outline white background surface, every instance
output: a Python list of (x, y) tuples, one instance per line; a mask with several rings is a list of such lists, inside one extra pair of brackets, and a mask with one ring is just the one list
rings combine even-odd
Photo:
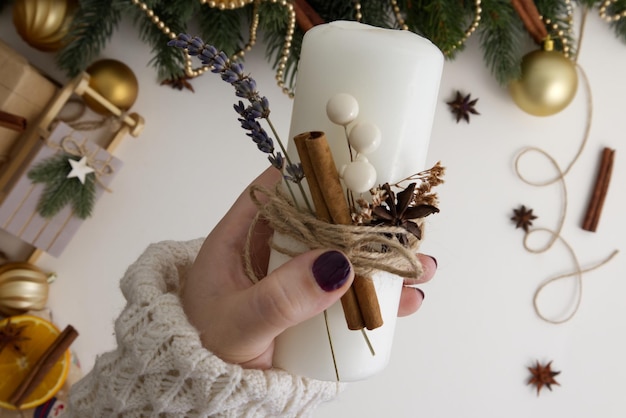
[[(551, 325), (540, 320), (533, 311), (532, 298), (536, 287), (550, 277), (573, 270), (572, 260), (560, 244), (544, 254), (530, 254), (522, 248), (523, 233), (509, 221), (513, 208), (523, 203), (540, 215), (534, 225), (555, 228), (562, 202), (559, 186), (536, 188), (519, 181), (513, 169), (514, 156), (525, 146), (543, 146), (563, 168), (571, 161), (582, 138), (587, 107), (582, 85), (572, 105), (556, 116), (538, 119), (517, 109), (505, 89), (499, 87), (484, 65), (475, 38), (457, 60), (445, 64), (428, 161), (429, 166), (440, 159), (447, 168), (446, 183), (439, 188), (441, 213), (430, 218), (423, 252), (435, 255), (440, 265), (435, 280), (422, 287), (427, 296), (419, 314), (399, 321), (391, 363), (385, 372), (369, 380), (351, 385), (338, 400), (322, 407), (316, 417), (602, 417), (626, 417), (626, 302), (626, 254), (619, 254), (610, 264), (583, 276), (583, 297), (579, 312), (565, 325)], [(60, 327), (72, 323), (81, 333), (74, 345), (85, 370), (90, 370), (97, 354), (114, 347), (113, 322), (124, 303), (117, 285), (128, 265), (152, 242), (167, 239), (184, 240), (206, 235), (247, 183), (267, 165), (265, 159), (242, 133), (231, 106), (235, 99), (232, 88), (210, 74), (192, 81), (196, 93), (157, 86), (155, 71), (147, 66), (151, 49), (139, 40), (137, 31), (126, 21), (113, 37), (102, 57), (120, 59), (132, 68), (140, 80), (140, 95), (133, 110), (146, 117), (146, 127), (140, 138), (127, 137), (115, 154), (126, 163), (112, 184), (113, 193), (104, 195), (59, 259), (44, 255), (37, 264), (60, 275), (52, 287), (49, 304)], [(623, 245), (626, 226), (623, 187), (626, 182), (624, 154), (626, 48), (594, 13), (588, 20), (579, 61), (589, 76), (593, 97), (593, 121), (588, 145), (566, 180), (570, 199), (563, 234), (584, 267), (590, 267)], [(617, 148), (613, 178), (598, 231), (590, 234), (580, 227), (603, 146)], [(291, 102), (274, 84), (274, 74), (264, 58), (264, 46), (258, 45), (249, 55), (245, 65), (271, 103), (273, 121), (286, 136), (289, 126)], [(32, 63), (64, 82), (50, 55), (31, 49), (16, 35), (7, 10), (0, 18), (0, 38), (28, 57)], [(536, 361), (553, 361), (561, 385), (538, 396), (527, 383), (528, 369)], [(548, 289), (541, 300), (545, 313), (559, 313), (571, 306), (576, 282), (571, 277)], [(445, 103), (458, 89), (478, 99), (479, 116), (472, 116), (471, 124), (456, 124)], [(551, 175), (550, 167), (541, 159), (531, 169), (539, 175)]]

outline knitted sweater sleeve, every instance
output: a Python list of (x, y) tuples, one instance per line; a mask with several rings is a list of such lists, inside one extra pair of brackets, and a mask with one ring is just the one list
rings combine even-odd
[(203, 347), (197, 330), (189, 323), (182, 308), (179, 296), (180, 285), (200, 248), (202, 239), (186, 242), (169, 241), (152, 244), (138, 260), (130, 266), (121, 282), (121, 289), (128, 303), (115, 323), (117, 349), (98, 357), (92, 370), (71, 388), (67, 417), (308, 417), (318, 405), (335, 397), (341, 389), (339, 384), (303, 378), (275, 369), (265, 371), (244, 369), (237, 365), (224, 362)]

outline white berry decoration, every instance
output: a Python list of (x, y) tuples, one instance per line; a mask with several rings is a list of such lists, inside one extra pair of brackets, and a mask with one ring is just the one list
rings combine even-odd
[(355, 120), (359, 112), (359, 106), (357, 100), (352, 95), (345, 93), (338, 93), (329, 99), (326, 106), (327, 117), (334, 123), (340, 125), (345, 126)]
[(366, 121), (360, 121), (351, 130), (349, 136), (349, 142), (353, 149), (357, 151), (360, 154), (368, 154), (374, 152), (379, 147), (381, 140), (381, 132), (377, 125)]
[(363, 156), (359, 156), (356, 160), (345, 165), (342, 170), (341, 175), (345, 184), (348, 189), (357, 194), (366, 192), (373, 188), (376, 182), (377, 173), (373, 165)]

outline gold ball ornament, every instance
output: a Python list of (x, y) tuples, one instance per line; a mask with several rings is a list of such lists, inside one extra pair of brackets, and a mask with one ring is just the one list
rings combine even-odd
[(547, 40), (543, 49), (531, 52), (523, 57), (521, 69), (522, 75), (520, 79), (512, 82), (509, 86), (509, 91), (514, 101), (523, 111), (536, 116), (549, 116), (559, 112), (569, 105), (576, 93), (578, 84), (578, 78), (575, 64), (561, 53), (552, 49), (552, 42)]
[(13, 22), (20, 37), (31, 46), (39, 50), (46, 52), (53, 52), (58, 50), (64, 46), (78, 3), (76, 0), (16, 0), (13, 5)]
[(9, 262), (0, 266), (0, 313), (10, 316), (24, 313), (30, 310), (36, 310), (43, 309), (47, 303), (49, 286), (48, 281), (48, 275), (32, 264), (26, 263)]
[[(90, 76), (89, 86), (122, 111), (126, 111), (130, 109), (135, 102), (139, 91), (138, 81), (133, 71), (125, 64), (117, 60), (111, 59), (104, 59), (95, 62), (85, 70)], [(109, 114), (109, 111), (95, 99), (85, 95), (84, 99), (87, 106), (97, 113), (105, 115)]]

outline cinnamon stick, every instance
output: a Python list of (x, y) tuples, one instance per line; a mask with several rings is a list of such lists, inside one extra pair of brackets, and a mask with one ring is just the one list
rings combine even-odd
[(296, 0), (293, 4), (294, 10), (296, 17), (296, 22), (302, 31), (305, 33), (314, 26), (325, 23), (321, 17), (309, 4), (306, 0)]
[(70, 324), (57, 337), (38, 360), (30, 371), (25, 377), (12, 394), (9, 399), (9, 403), (18, 407), (23, 403), (26, 399), (37, 387), (46, 375), (66, 351), (79, 334)]
[(309, 132), (294, 136), (294, 141), (307, 182), (315, 209), (317, 218), (326, 222), (330, 223), (332, 220), (318, 182), (312, 162), (306, 147), (306, 140), (309, 136)]
[(583, 222), (582, 229), (592, 232), (596, 231), (607, 194), (612, 172), (615, 150), (605, 147), (602, 153), (594, 187)]
[(365, 325), (368, 330), (373, 330), (383, 325), (383, 320), (374, 284), (371, 278), (366, 277), (356, 276), (353, 282), (354, 289)]
[(299, 5), (297, 1), (293, 5), (295, 14), (296, 22), (299, 28), (305, 33), (309, 30), (314, 26), (312, 22)]
[(0, 126), (19, 132), (23, 132), (26, 128), (27, 123), (25, 118), (20, 116), (15, 115), (4, 111), (0, 111)]
[(326, 23), (324, 20), (314, 9), (306, 0), (295, 0), (295, 4), (297, 4), (303, 11), (313, 24), (314, 26)]
[(519, 16), (525, 28), (536, 43), (540, 44), (545, 40), (548, 35), (547, 31), (541, 19), (541, 16), (533, 0), (511, 0), (511, 4)]
[[(315, 161), (322, 166), (316, 170), (309, 152), (307, 144), (307, 140), (312, 136), (318, 137), (324, 134), (320, 132), (305, 132), (294, 137), (294, 141), (311, 195), (318, 219), (328, 222), (334, 222), (332, 218), (317, 175), (317, 171), (328, 170), (330, 165), (323, 162)], [(342, 296), (341, 301), (346, 321), (350, 330), (361, 330), (365, 325), (353, 286), (351, 286), (346, 293)], [(329, 149), (328, 154), (324, 154), (323, 158), (331, 158), (330, 162), (333, 166), (334, 171), (337, 172)], [(343, 197), (343, 190), (341, 190), (339, 196)], [(321, 158), (318, 153), (317, 158)], [(337, 182), (339, 178), (337, 174)]]
[[(303, 166), (303, 170), (317, 211), (319, 205), (323, 208), (325, 206), (331, 221), (336, 224), (348, 225), (352, 223), (349, 209), (331, 152), (323, 132), (308, 132), (299, 135), (294, 138)], [(373, 282), (367, 278), (356, 276), (351, 287), (341, 300), (349, 330), (359, 330), (366, 326), (370, 330), (382, 326), (382, 318)], [(313, 198), (313, 194), (319, 194), (321, 198), (320, 204)]]

